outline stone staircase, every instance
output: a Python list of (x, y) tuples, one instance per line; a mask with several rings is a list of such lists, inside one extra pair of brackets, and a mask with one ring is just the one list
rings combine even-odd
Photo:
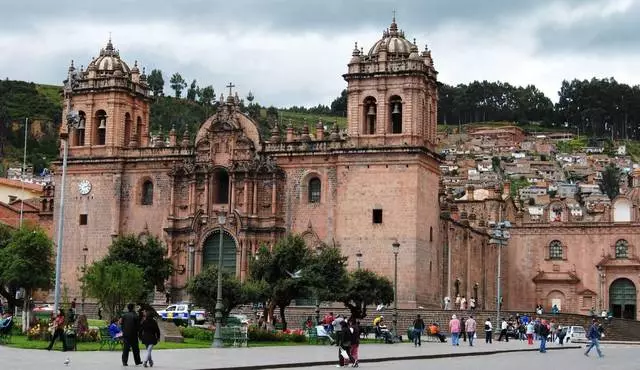
[(161, 336), (161, 341), (169, 342), (180, 343), (184, 342), (184, 339), (180, 332), (178, 327), (172, 322), (163, 321), (158, 319), (158, 325), (160, 330)]

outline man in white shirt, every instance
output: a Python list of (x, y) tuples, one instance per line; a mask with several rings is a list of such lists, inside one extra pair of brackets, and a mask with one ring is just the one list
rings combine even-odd
[(486, 338), (485, 339), (486, 343), (492, 343), (492, 324), (490, 318), (488, 318), (486, 322), (485, 320), (485, 324), (484, 329)]
[(508, 342), (508, 336), (507, 332), (508, 324), (504, 317), (503, 319), (502, 317), (501, 329), (500, 336), (499, 335), (498, 341), (501, 341), (504, 335), (504, 337), (506, 342)]

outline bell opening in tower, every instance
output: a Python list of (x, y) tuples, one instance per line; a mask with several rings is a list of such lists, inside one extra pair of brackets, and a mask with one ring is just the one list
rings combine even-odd
[(402, 134), (402, 99), (398, 96), (393, 96), (390, 100), (390, 114), (391, 130), (390, 130), (392, 134)]
[(376, 120), (377, 116), (376, 103), (376, 99), (372, 97), (367, 97), (364, 102), (364, 110), (365, 122), (364, 133), (367, 134), (372, 135), (376, 133)]

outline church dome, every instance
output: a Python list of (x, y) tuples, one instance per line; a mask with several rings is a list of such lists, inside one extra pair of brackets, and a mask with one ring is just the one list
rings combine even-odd
[(388, 30), (383, 31), (383, 37), (374, 44), (369, 51), (368, 56), (374, 56), (378, 54), (382, 51), (385, 51), (390, 54), (397, 54), (401, 56), (407, 57), (411, 54), (413, 45), (410, 41), (406, 39), (403, 31), (399, 30), (394, 17), (394, 18)]
[(98, 74), (106, 74), (119, 76), (128, 75), (130, 74), (130, 67), (120, 58), (119, 51), (115, 50), (110, 38), (105, 48), (100, 50), (100, 55), (89, 64), (88, 69), (94, 70), (98, 72)]

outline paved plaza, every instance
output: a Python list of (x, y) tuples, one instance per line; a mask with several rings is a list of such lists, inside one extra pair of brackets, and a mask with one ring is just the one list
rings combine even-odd
[[(405, 369), (430, 369), (463, 370), (477, 369), (504, 370), (523, 370), (558, 369), (571, 370), (575, 369), (584, 370), (636, 370), (640, 368), (637, 358), (639, 346), (611, 345), (604, 345), (602, 350), (606, 353), (604, 358), (598, 358), (594, 351), (588, 358), (583, 355), (581, 350), (575, 349), (564, 351), (549, 351), (544, 355), (537, 352), (521, 352), (483, 356), (444, 358), (417, 360), (394, 361), (362, 364), (361, 367), (368, 369), (382, 369), (386, 370)], [(323, 366), (292, 368), (299, 369), (313, 370), (335, 368), (335, 365), (327, 365)]]
[[(567, 363), (568, 359), (586, 360), (577, 346), (563, 347), (563, 350), (550, 350), (546, 356), (533, 351), (522, 354), (516, 351), (531, 349), (525, 342), (512, 341), (508, 343), (496, 342), (490, 346), (481, 342), (471, 348), (463, 341), (459, 347), (453, 347), (448, 343), (424, 343), (422, 347), (416, 348), (410, 343), (392, 344), (370, 344), (362, 345), (360, 350), (362, 363), (361, 367), (382, 368), (396, 368), (436, 361), (443, 364), (454, 363), (468, 364), (494, 362), (499, 366), (503, 362), (513, 363), (512, 359), (542, 359), (545, 364), (554, 359)], [(326, 367), (335, 366), (337, 362), (337, 346), (308, 346), (262, 347), (212, 349), (154, 350), (155, 369), (179, 369), (183, 370), (240, 368), (251, 369), (263, 369), (299, 366), (306, 368), (319, 365)], [(0, 359), (2, 359), (2, 369), (20, 370), (93, 369), (97, 370), (121, 368), (120, 352), (69, 352), (15, 349), (0, 345)], [(612, 357), (604, 359), (608, 362), (623, 355), (632, 358), (623, 351), (613, 350), (605, 346), (605, 350)], [(511, 351), (516, 353), (501, 355), (494, 354), (501, 351)], [(71, 361), (69, 368), (63, 364), (68, 356)], [(389, 360), (389, 362), (374, 363), (367, 360)], [(462, 355), (471, 357), (444, 358), (452, 355)], [(405, 358), (415, 358), (416, 360), (397, 361)], [(133, 365), (133, 360), (129, 359), (129, 364)], [(550, 348), (560, 348), (558, 345)], [(592, 358), (595, 362), (600, 360)]]

